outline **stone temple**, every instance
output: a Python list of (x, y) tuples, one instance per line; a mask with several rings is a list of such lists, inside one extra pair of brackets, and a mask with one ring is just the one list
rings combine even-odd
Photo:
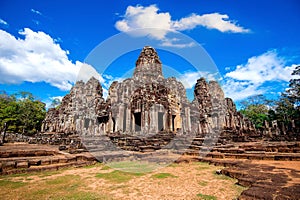
[(155, 49), (149, 46), (145, 46), (142, 50), (136, 62), (133, 77), (120, 82), (115, 81), (110, 85), (108, 96), (106, 100), (103, 97), (103, 92), (102, 87), (99, 81), (93, 77), (88, 82), (79, 81), (74, 85), (69, 94), (64, 97), (60, 106), (49, 110), (43, 124), (42, 131), (45, 132), (68, 133), (78, 133), (84, 135), (103, 135), (112, 133), (137, 134), (141, 134), (145, 135), (149, 134), (164, 133), (185, 134), (192, 133), (198, 135), (206, 135), (216, 131), (220, 132), (221, 137), (229, 139), (244, 137), (245, 135), (254, 134), (255, 130), (254, 126), (237, 111), (234, 102), (229, 98), (225, 98), (222, 90), (219, 84), (215, 81), (207, 81), (203, 78), (198, 79), (194, 88), (194, 100), (191, 102), (187, 99), (185, 89), (182, 83), (177, 80), (173, 77), (169, 78), (164, 78), (162, 71), (162, 64), (158, 55)]

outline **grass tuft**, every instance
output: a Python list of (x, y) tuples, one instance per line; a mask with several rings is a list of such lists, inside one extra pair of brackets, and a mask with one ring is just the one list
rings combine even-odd
[(159, 174), (155, 174), (150, 177), (162, 179), (165, 178), (170, 178), (168, 177), (172, 178), (176, 178), (178, 177), (174, 175), (169, 173), (157, 173)]
[(109, 173), (99, 173), (95, 176), (98, 178), (101, 178), (109, 181), (117, 183), (121, 183), (126, 182), (132, 179), (137, 176), (141, 176), (144, 174), (140, 173), (133, 173), (125, 172), (116, 170)]
[(203, 200), (217, 200), (217, 198), (216, 197), (211, 195), (207, 195), (199, 193), (199, 194), (196, 195), (201, 198)]
[(16, 189), (27, 185), (27, 183), (23, 182), (21, 182), (17, 181), (19, 182), (7, 180), (0, 180), (0, 187), (5, 187), (7, 188)]
[(152, 171), (157, 168), (161, 166), (160, 165), (156, 163), (152, 163), (143, 161), (122, 161), (118, 162), (112, 162), (107, 164), (109, 167), (114, 169), (123, 171), (135, 173), (135, 172), (146, 173)]
[(204, 181), (200, 181), (202, 182), (199, 182), (199, 186), (200, 185), (204, 187), (208, 185), (208, 182)]

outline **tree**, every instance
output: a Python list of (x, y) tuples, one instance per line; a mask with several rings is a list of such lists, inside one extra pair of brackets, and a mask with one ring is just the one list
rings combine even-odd
[(289, 100), (297, 106), (299, 107), (300, 105), (300, 65), (295, 68), (295, 69), (292, 73), (293, 76), (298, 76), (290, 80), (289, 88), (286, 93), (287, 98), (289, 98)]
[(286, 127), (290, 127), (292, 123), (293, 120), (294, 122), (296, 127), (300, 127), (300, 121), (299, 123), (300, 115), (300, 66), (297, 66), (293, 72), (292, 71), (292, 75), (295, 77), (290, 80), (289, 88), (290, 87), (287, 91), (282, 93), (281, 97), (276, 103), (276, 109), (275, 107), (277, 120), (284, 123)]
[(269, 108), (271, 107), (272, 103), (272, 101), (266, 99), (266, 97), (262, 95), (256, 95), (248, 98), (244, 101), (241, 102), (242, 106), (242, 110), (240, 110), (241, 113), (249, 119), (254, 124), (256, 128), (262, 129), (264, 126), (265, 121), (270, 121), (269, 114)]
[(61, 102), (62, 101), (58, 98), (54, 98), (51, 103), (50, 107), (52, 108), (56, 108), (60, 106)]
[(256, 128), (260, 128), (260, 129), (264, 127), (264, 122), (269, 120), (268, 108), (264, 105), (249, 105), (248, 107), (240, 111), (243, 115), (247, 117), (255, 126)]
[(33, 134), (40, 130), (42, 122), (45, 117), (46, 111), (45, 104), (38, 100), (36, 100), (32, 94), (28, 92), (20, 92), (13, 95), (9, 95), (3, 91), (0, 95), (0, 125), (3, 130), (7, 124), (7, 130), (11, 132), (17, 132), (25, 134)]
[(6, 123), (9, 124), (8, 130), (13, 129), (11, 130), (16, 131), (17, 126), (18, 122), (19, 105), (17, 103), (16, 99), (14, 95), (7, 95), (7, 93), (3, 92), (0, 95), (0, 125), (2, 129), (3, 129)]
[(40, 101), (35, 99), (31, 93), (27, 92), (20, 92), (21, 99), (19, 97), (18, 102), (20, 111), (19, 115), (20, 121), (20, 125), (23, 134), (27, 133), (29, 134), (33, 134), (40, 130), (41, 125), (46, 113), (45, 106), (45, 104)]

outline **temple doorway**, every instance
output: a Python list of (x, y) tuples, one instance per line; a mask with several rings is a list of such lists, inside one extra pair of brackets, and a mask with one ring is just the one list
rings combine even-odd
[(135, 123), (135, 130), (136, 132), (141, 131), (141, 112), (136, 112), (138, 113), (134, 113)]
[(163, 120), (164, 112), (158, 112), (158, 131), (163, 131), (164, 129), (164, 121)]

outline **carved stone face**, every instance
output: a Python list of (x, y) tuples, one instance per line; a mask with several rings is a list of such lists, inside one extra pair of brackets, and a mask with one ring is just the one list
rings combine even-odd
[(150, 49), (146, 49), (145, 52), (146, 57), (147, 56), (151, 56), (152, 52), (152, 50)]

